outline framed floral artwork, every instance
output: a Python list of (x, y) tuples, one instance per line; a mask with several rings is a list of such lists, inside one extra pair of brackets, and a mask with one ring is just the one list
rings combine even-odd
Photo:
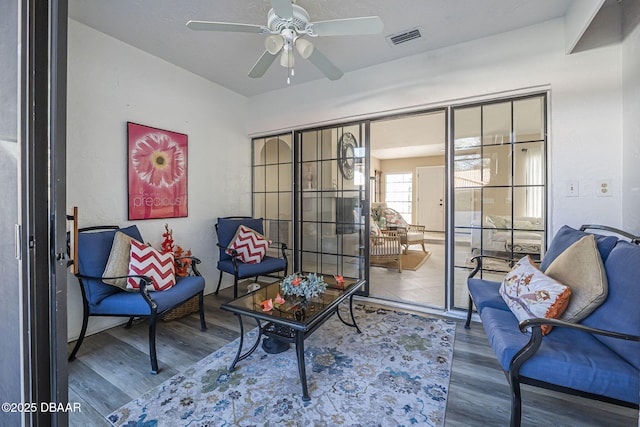
[(187, 202), (187, 135), (129, 122), (127, 122), (128, 156), (128, 220), (188, 217)]

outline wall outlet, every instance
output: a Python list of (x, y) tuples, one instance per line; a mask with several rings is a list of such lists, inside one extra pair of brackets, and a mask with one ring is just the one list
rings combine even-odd
[(567, 182), (566, 189), (566, 197), (579, 197), (579, 182), (575, 180), (572, 180)]
[(600, 197), (611, 197), (612, 195), (612, 191), (611, 180), (601, 180), (597, 182), (596, 187), (596, 195)]

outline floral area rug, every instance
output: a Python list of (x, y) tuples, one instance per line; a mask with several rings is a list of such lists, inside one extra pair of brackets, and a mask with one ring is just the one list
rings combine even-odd
[[(453, 353), (455, 322), (402, 312), (354, 304), (355, 317), (362, 333), (341, 323), (335, 315), (305, 340), (305, 359), (310, 401), (303, 401), (294, 344), (287, 352), (269, 355), (260, 347), (248, 358), (239, 362), (233, 372), (227, 371), (237, 352), (238, 339), (228, 344), (164, 383), (109, 415), (108, 420), (115, 426), (267, 426), (443, 426)], [(245, 336), (245, 348), (255, 342), (257, 331), (256, 327)]]

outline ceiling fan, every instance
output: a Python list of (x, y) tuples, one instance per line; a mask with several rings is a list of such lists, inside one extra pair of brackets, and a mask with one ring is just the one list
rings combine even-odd
[(310, 17), (305, 9), (295, 4), (295, 0), (271, 0), (271, 8), (268, 13), (267, 20), (267, 26), (248, 24), (189, 20), (186, 25), (189, 29), (201, 31), (217, 31), (268, 34), (265, 40), (265, 50), (248, 74), (252, 78), (261, 78), (279, 54), (280, 64), (288, 69), (287, 83), (290, 83), (290, 76), (293, 76), (294, 54), (294, 48), (298, 51), (299, 55), (308, 60), (322, 72), (329, 80), (336, 80), (342, 77), (343, 72), (336, 66), (305, 37), (355, 35), (376, 34), (382, 32), (383, 24), (378, 16), (351, 18), (311, 22)]

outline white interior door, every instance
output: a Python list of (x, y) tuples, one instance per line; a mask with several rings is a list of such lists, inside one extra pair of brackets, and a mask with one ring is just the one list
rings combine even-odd
[(416, 170), (416, 187), (417, 203), (416, 210), (417, 224), (425, 225), (426, 230), (444, 232), (444, 216), (445, 208), (444, 204), (445, 184), (445, 170), (444, 166), (434, 166), (430, 167), (418, 167)]

